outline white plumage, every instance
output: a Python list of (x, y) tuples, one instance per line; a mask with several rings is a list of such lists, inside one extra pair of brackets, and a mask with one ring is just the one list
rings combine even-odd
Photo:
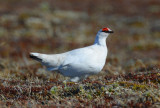
[(100, 30), (99, 30), (96, 36), (96, 38), (94, 44), (90, 46), (82, 48), (72, 50), (64, 53), (58, 54), (46, 54), (34, 53), (30, 53), (30, 57), (42, 63), (42, 65), (45, 65), (49, 71), (57, 70), (63, 75), (69, 77), (71, 81), (76, 82), (85, 78), (91, 75), (99, 73), (102, 69), (104, 67), (107, 55), (106, 37), (107, 38), (109, 34), (114, 32), (108, 28), (104, 28)]

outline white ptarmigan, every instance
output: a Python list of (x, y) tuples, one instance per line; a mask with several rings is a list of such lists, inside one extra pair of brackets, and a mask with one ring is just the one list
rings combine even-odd
[(34, 53), (30, 53), (30, 57), (40, 62), (47, 67), (47, 70), (52, 71), (58, 70), (58, 72), (65, 76), (70, 77), (70, 81), (77, 82), (80, 80), (84, 79), (91, 75), (99, 73), (102, 69), (104, 67), (107, 55), (108, 50), (107, 49), (106, 43), (106, 39), (110, 33), (114, 33), (113, 32), (111, 29), (107, 28), (102, 28), (104, 29), (99, 30), (96, 36), (95, 41), (93, 45), (82, 48), (75, 49), (64, 53), (58, 54), (46, 54)]

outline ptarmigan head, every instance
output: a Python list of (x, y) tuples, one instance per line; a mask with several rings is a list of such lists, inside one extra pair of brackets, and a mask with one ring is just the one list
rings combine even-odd
[(98, 37), (108, 37), (109, 34), (114, 32), (110, 29), (106, 27), (104, 28), (99, 30), (97, 34)]
[(99, 30), (96, 36), (94, 44), (99, 44), (103, 45), (101, 44), (105, 45), (106, 44), (105, 40), (106, 42), (106, 39), (110, 33), (112, 33), (114, 32), (110, 29), (105, 27), (105, 28)]

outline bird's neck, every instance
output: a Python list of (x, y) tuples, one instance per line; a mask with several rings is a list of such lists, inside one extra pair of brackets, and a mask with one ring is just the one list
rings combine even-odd
[(108, 37), (104, 36), (99, 36), (97, 33), (97, 36), (96, 36), (94, 44), (100, 45), (106, 47), (106, 38)]

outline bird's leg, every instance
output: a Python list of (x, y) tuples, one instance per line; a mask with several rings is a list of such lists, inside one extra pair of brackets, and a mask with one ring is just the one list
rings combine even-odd
[(73, 77), (69, 80), (72, 82), (77, 82), (81, 79), (78, 77)]
[(85, 75), (84, 78), (85, 79), (90, 75)]
[(88, 74), (83, 76), (80, 78), (81, 81), (87, 78), (89, 75)]

